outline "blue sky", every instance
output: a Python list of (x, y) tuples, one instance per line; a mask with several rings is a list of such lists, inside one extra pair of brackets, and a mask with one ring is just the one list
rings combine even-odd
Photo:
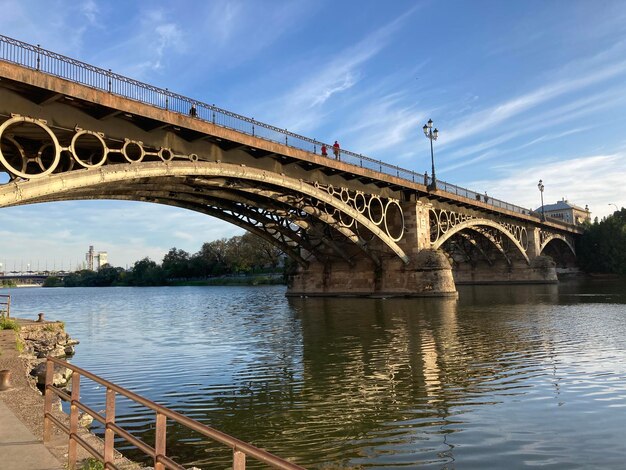
[[(544, 179), (546, 204), (564, 198), (583, 207), (588, 204), (594, 216), (604, 216), (626, 203), (626, 2), (565, 0), (487, 1), (268, 0), (152, 1), (0, 0), (0, 33), (81, 60), (304, 135), (331, 142), (338, 139), (344, 148), (424, 173), (430, 166), (429, 145), (420, 128), (431, 117), (441, 132), (435, 147), (437, 178), (527, 207), (539, 206), (538, 179)], [(90, 245), (107, 252), (112, 265), (127, 266), (146, 255), (159, 262), (171, 246), (196, 253), (203, 242), (243, 233), (240, 229), (219, 220), (191, 212), (144, 203), (97, 201), (56, 203), (0, 210), (0, 261), (7, 266), (76, 266)]]

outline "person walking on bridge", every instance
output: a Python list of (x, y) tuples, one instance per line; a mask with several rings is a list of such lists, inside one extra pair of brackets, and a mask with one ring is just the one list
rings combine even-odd
[(327, 152), (327, 148), (325, 144), (322, 144), (321, 149), (321, 155), (325, 157), (329, 156), (328, 155)]
[(337, 160), (340, 160), (340, 146), (337, 140), (334, 143), (333, 147), (333, 151), (334, 155)]

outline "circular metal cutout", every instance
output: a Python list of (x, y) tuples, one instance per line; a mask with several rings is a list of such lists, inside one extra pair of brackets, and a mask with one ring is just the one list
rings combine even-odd
[[(10, 127), (22, 123), (27, 123), (36, 126), (45, 132), (50, 139), (52, 145), (54, 150), (50, 158), (46, 158), (46, 163), (50, 165), (46, 168), (39, 154), (31, 159), (37, 163), (36, 168), (42, 172), (28, 173), (28, 166), (29, 158), (24, 149), (15, 138), (15, 134), (4, 139), (12, 143), (18, 151), (11, 157), (9, 149), (3, 149), (0, 143), (0, 161), (3, 165), (11, 174), (27, 179), (39, 178), (47, 175), (53, 172), (58, 164), (60, 157), (61, 148), (57, 138), (50, 128), (42, 122), (31, 118), (16, 116), (5, 121), (0, 127), (0, 142), (1, 144), (4, 132)], [(16, 166), (20, 166), (19, 170)]]
[(384, 218), (384, 208), (383, 204), (381, 200), (378, 196), (372, 196), (369, 201), (368, 207), (368, 211), (369, 219), (376, 225), (380, 225)]
[(367, 202), (364, 194), (362, 193), (357, 193), (354, 198), (354, 207), (360, 214), (364, 213), (367, 208)]
[(145, 151), (141, 142), (127, 140), (122, 148), (122, 152), (127, 161), (131, 163), (137, 163), (142, 161), (145, 155)]
[(437, 213), (434, 209), (429, 209), (429, 213), (430, 235), (430, 243), (434, 243), (438, 240), (440, 233), (440, 229), (439, 218)]
[(341, 211), (339, 211), (338, 214), (339, 221), (342, 226), (348, 228), (352, 226), (355, 222), (353, 218)]
[(395, 242), (401, 240), (404, 234), (404, 216), (401, 207), (397, 201), (389, 200), (385, 208), (385, 215), (384, 217), (386, 234)]
[[(73, 136), (70, 147), (70, 151), (76, 161), (82, 166), (86, 168), (93, 168), (102, 166), (105, 163), (109, 150), (101, 136), (95, 132), (85, 130), (81, 130)], [(77, 145), (80, 138), (83, 140), (95, 142), (97, 145), (90, 144)], [(97, 150), (96, 150), (97, 146), (101, 147)]]
[(171, 149), (167, 148), (161, 148), (158, 152), (158, 156), (160, 157), (162, 161), (170, 161), (174, 158), (174, 154)]
[(350, 194), (347, 188), (341, 188), (340, 197), (342, 201), (342, 202), (347, 203), (350, 199)]

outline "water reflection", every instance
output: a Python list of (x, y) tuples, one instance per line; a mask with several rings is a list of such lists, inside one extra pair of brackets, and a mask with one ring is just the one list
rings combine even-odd
[[(34, 311), (56, 311), (51, 317), (65, 320), (69, 331), (81, 340), (75, 363), (165, 405), (310, 468), (416, 468), (512, 468), (543, 464), (563, 468), (616, 467), (626, 458), (626, 452), (620, 440), (626, 396), (626, 316), (623, 282), (595, 289), (586, 284), (460, 287), (460, 299), (286, 299), (282, 288), (216, 288), (23, 290), (16, 295), (15, 304), (32, 305)], [(229, 455), (181, 428), (168, 428), (168, 448), (186, 464), (207, 468), (227, 468)], [(118, 420), (149, 442), (153, 437), (152, 415), (120, 399)], [(94, 409), (102, 409), (103, 393), (87, 384), (81, 393)]]

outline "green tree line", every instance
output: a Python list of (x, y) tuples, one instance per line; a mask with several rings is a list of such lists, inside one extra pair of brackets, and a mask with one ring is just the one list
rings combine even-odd
[(147, 257), (135, 262), (131, 270), (105, 265), (97, 271), (83, 270), (70, 274), (63, 279), (51, 277), (43, 284), (48, 287), (62, 286), (66, 287), (87, 286), (154, 286), (188, 282), (193, 280), (204, 279), (220, 276), (245, 275), (280, 272), (284, 256), (281, 250), (259, 237), (247, 233), (241, 236), (204, 243), (198, 253), (192, 254), (180, 249), (171, 248), (160, 265)]
[(601, 221), (596, 220), (588, 226), (586, 230), (578, 240), (577, 247), (577, 262), (584, 271), (595, 273), (609, 273), (626, 275), (626, 209), (622, 208)]

